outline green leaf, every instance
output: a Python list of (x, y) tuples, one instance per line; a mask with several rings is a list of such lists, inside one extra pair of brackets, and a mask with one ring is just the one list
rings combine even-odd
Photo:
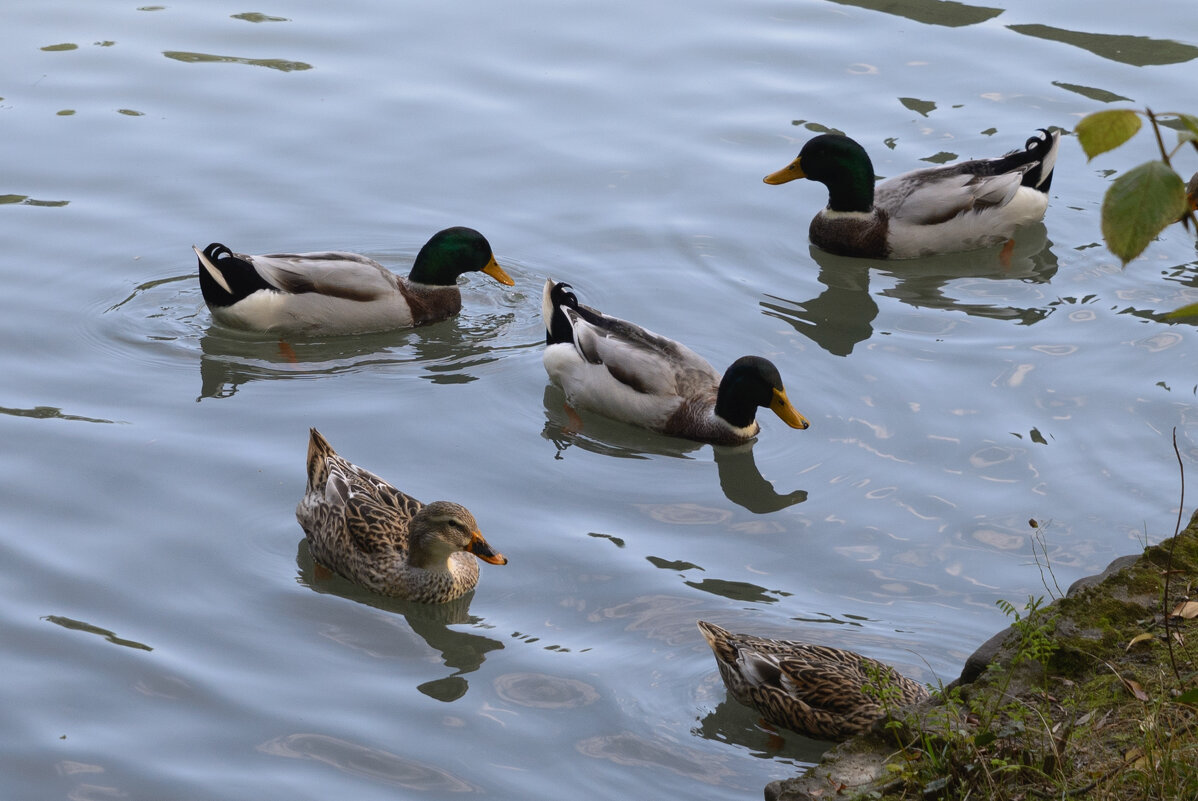
[(1179, 219), (1186, 209), (1185, 187), (1180, 177), (1163, 161), (1151, 161), (1136, 167), (1120, 176), (1114, 181), (1104, 197), (1101, 214), (1102, 234), (1109, 250), (1125, 264), (1138, 256), (1165, 227)]
[(1179, 319), (1198, 316), (1198, 303), (1193, 303), (1170, 312), (1165, 315), (1166, 319)]
[(1194, 688), (1183, 693), (1174, 700), (1179, 703), (1190, 704), (1198, 704), (1198, 688)]
[(1178, 118), (1188, 130), (1196, 136), (1198, 136), (1198, 117), (1188, 114), (1179, 114)]
[(993, 732), (987, 729), (986, 731), (980, 732), (974, 737), (974, 745), (978, 748), (983, 748), (996, 740), (998, 736)]
[(1078, 123), (1076, 131), (1079, 141), (1089, 160), (1102, 153), (1113, 149), (1123, 144), (1138, 132), (1142, 125), (1140, 115), (1132, 110), (1107, 110), (1089, 114)]

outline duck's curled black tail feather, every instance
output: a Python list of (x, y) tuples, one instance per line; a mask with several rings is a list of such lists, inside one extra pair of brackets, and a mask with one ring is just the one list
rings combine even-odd
[(276, 290), (254, 268), (250, 262), (238, 256), (222, 243), (212, 243), (199, 254), (199, 280), (204, 299), (209, 306), (223, 307), (230, 306), (260, 290)]
[(1046, 128), (1039, 129), (1042, 136), (1031, 136), (1025, 144), (1025, 152), (1029, 153), (1037, 161), (1024, 175), (1020, 184), (1046, 193), (1050, 190), (1052, 177), (1059, 143), (1059, 134), (1055, 134)]
[(573, 342), (573, 328), (562, 310), (564, 306), (578, 311), (579, 305), (577, 298), (570, 285), (565, 283), (555, 283), (549, 293), (549, 303), (552, 309), (546, 322), (546, 344), (549, 345)]

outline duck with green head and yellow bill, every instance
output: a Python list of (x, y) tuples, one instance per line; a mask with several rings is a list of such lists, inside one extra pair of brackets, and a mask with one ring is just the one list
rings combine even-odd
[(547, 346), (542, 359), (550, 379), (561, 388), (572, 406), (673, 436), (716, 444), (738, 444), (751, 440), (760, 432), (755, 410), (762, 407), (771, 409), (791, 428), (806, 429), (810, 423), (791, 405), (776, 366), (760, 356), (745, 356), (735, 361), (721, 377), (706, 360), (680, 343), (581, 304), (569, 285), (548, 280), (544, 287), (542, 308), (546, 329)]
[(824, 133), (808, 141), (792, 164), (765, 177), (766, 184), (778, 185), (803, 177), (826, 185), (830, 201), (809, 224), (810, 243), (833, 254), (880, 259), (906, 259), (981, 248), (1009, 241), (1018, 227), (1038, 222), (1045, 214), (1060, 138), (1059, 132), (1040, 129), (1040, 135), (1029, 138), (1024, 147), (997, 158), (979, 159), (912, 171), (875, 184), (873, 165), (864, 148), (848, 136)]
[(464, 227), (453, 227), (437, 232), (420, 250), (407, 278), (400, 277), (364, 255), (342, 252), (254, 255), (235, 254), (223, 244), (213, 243), (202, 251), (193, 247), (199, 260), (199, 279), (203, 295), (215, 322), (237, 329), (274, 333), (307, 334), (354, 334), (405, 328), (443, 320), (455, 315), (461, 310), (461, 294), (456, 280), (466, 272), (483, 272), (508, 287), (515, 283), (496, 262), (490, 245), (480, 232)]
[(400, 491), (376, 475), (339, 456), (316, 428), (311, 428), (307, 459), (307, 485), (295, 512), (315, 562), (358, 585), (381, 594), (429, 604), (455, 600), (476, 587), (479, 576), (478, 560), (497, 565), (507, 564), (507, 558), (493, 549), (483, 536), (473, 515), (462, 505), (444, 500), (425, 504)]

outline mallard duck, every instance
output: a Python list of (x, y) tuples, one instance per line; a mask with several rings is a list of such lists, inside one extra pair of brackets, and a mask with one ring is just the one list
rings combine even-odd
[(305, 532), (312, 558), (320, 565), (369, 590), (414, 601), (434, 603), (456, 599), (476, 587), (480, 570), (474, 557), (498, 566), (508, 562), (486, 542), (469, 510), (458, 504), (442, 500), (425, 505), (400, 491), (372, 473), (341, 458), (315, 428), (311, 429), (307, 460), (307, 488), (295, 514)]
[(193, 247), (199, 259), (199, 278), (203, 296), (216, 322), (235, 328), (263, 332), (340, 334), (363, 333), (416, 326), (449, 318), (461, 310), (461, 295), (456, 283), (459, 274), (479, 270), (510, 287), (514, 282), (496, 262), (489, 244), (479, 231), (456, 226), (436, 233), (421, 249), (406, 280), (363, 255), (341, 252), (258, 255), (235, 254), (223, 244), (213, 243), (202, 251)]
[(842, 740), (868, 730), (875, 721), (885, 716), (885, 711), (876, 698), (863, 691), (863, 685), (890, 682), (898, 692), (890, 703), (892, 708), (906, 706), (930, 697), (923, 685), (898, 673), (890, 666), (850, 651), (798, 641), (777, 640), (730, 632), (714, 624), (699, 620), (697, 625), (714, 653), (721, 676), (728, 690), (737, 701), (758, 711), (767, 722), (813, 737), (830, 740)]
[(792, 428), (806, 429), (809, 423), (789, 402), (776, 366), (764, 358), (749, 355), (736, 360), (721, 377), (708, 362), (685, 346), (633, 324), (579, 304), (570, 285), (549, 280), (544, 285), (542, 309), (547, 332), (543, 363), (550, 378), (562, 389), (571, 405), (669, 435), (718, 444), (739, 444), (754, 438), (759, 430), (755, 409), (767, 406)]
[(827, 185), (830, 203), (810, 222), (809, 239), (815, 246), (835, 254), (857, 257), (903, 259), (980, 248), (1010, 240), (1018, 226), (1038, 222), (1044, 215), (1060, 138), (1059, 133), (1040, 128), (1042, 134), (1028, 139), (1023, 150), (1016, 150), (998, 158), (974, 160), (909, 172), (876, 184), (870, 157), (858, 143), (844, 135), (822, 134), (808, 141), (792, 164), (765, 177), (764, 182), (775, 185), (806, 177)]

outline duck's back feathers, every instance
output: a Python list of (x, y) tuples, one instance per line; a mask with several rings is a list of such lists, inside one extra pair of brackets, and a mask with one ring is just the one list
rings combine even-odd
[(711, 623), (699, 621), (698, 626), (715, 656), (720, 673), (730, 693), (740, 702), (757, 710), (768, 722), (811, 736), (833, 740), (841, 740), (869, 729), (886, 711), (878, 701), (878, 694), (864, 691), (866, 686), (890, 683), (897, 692), (891, 704), (896, 708), (915, 703), (928, 697), (928, 691), (923, 685), (899, 674), (888, 665), (853, 652), (799, 641), (778, 640), (733, 633)]
[(1059, 133), (1043, 130), (1043, 135), (1029, 138), (1023, 150), (1015, 150), (999, 158), (970, 160), (951, 165), (913, 171), (879, 183), (875, 190), (875, 206), (888, 212), (892, 219), (915, 225), (937, 225), (969, 212), (978, 213), (1007, 206), (1015, 199), (1021, 187), (1043, 194), (1048, 192), (1059, 145)]

